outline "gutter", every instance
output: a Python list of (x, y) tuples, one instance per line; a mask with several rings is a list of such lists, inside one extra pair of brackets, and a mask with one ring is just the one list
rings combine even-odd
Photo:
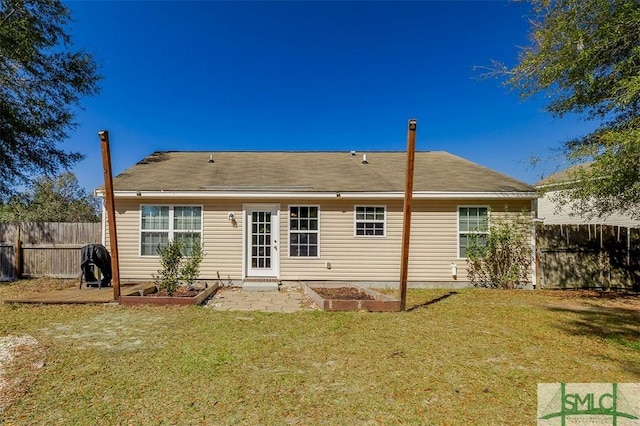
[[(321, 192), (257, 191), (149, 191), (130, 191), (114, 191), (115, 198), (122, 199), (151, 198), (191, 199), (195, 198), (220, 199), (303, 199), (333, 199), (337, 198), (350, 199), (404, 199), (404, 191), (384, 192), (345, 192), (341, 191)], [(413, 191), (413, 198), (418, 199), (538, 199), (540, 195), (536, 192), (461, 192), (439, 191)], [(104, 198), (104, 189), (94, 191), (96, 196)]]

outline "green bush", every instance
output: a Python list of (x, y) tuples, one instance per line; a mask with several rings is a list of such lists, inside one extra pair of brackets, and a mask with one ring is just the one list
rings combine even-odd
[(195, 280), (198, 278), (200, 270), (200, 265), (204, 255), (202, 247), (199, 241), (195, 241), (192, 246), (189, 255), (184, 262), (181, 273), (181, 279), (189, 288), (193, 287)]
[(508, 289), (523, 288), (530, 282), (530, 275), (532, 263), (531, 230), (531, 221), (527, 214), (523, 212), (518, 214), (511, 214), (504, 217), (491, 217), (489, 233), (486, 237), (486, 245), (479, 244), (478, 239), (471, 236), (467, 250), (468, 277), (474, 287), (482, 287)]
[(166, 291), (168, 295), (173, 295), (179, 286), (183, 285), (191, 288), (199, 274), (200, 264), (204, 255), (201, 245), (199, 241), (194, 242), (189, 252), (189, 256), (185, 258), (185, 245), (182, 241), (172, 240), (165, 246), (157, 248), (160, 256), (161, 269), (158, 270), (158, 275), (154, 274), (153, 277), (158, 288)]

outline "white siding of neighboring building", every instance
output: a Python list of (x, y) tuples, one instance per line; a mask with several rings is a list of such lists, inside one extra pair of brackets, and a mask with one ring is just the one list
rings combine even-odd
[(571, 210), (565, 206), (558, 210), (553, 200), (553, 198), (557, 191), (549, 191), (542, 197), (538, 199), (538, 217), (544, 220), (544, 224), (550, 225), (557, 224), (602, 224), (626, 227), (640, 227), (640, 221), (634, 220), (627, 216), (615, 214), (605, 218), (598, 218), (586, 219), (578, 215), (573, 215)]

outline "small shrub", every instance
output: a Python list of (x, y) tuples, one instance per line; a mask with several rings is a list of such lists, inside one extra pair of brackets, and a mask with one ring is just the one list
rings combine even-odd
[(179, 286), (184, 285), (190, 288), (192, 287), (199, 274), (200, 264), (204, 256), (203, 250), (199, 241), (194, 242), (189, 255), (185, 260), (185, 245), (180, 241), (175, 240), (170, 242), (166, 246), (158, 248), (158, 252), (161, 258), (161, 269), (158, 270), (158, 275), (154, 274), (153, 277), (158, 288), (166, 291), (169, 296), (173, 295)]
[(467, 250), (468, 276), (473, 286), (506, 289), (524, 288), (529, 282), (532, 263), (531, 230), (531, 222), (525, 212), (505, 217), (492, 217), (490, 225), (490, 231), (486, 238), (486, 245), (478, 244), (477, 238), (471, 238)]
[(182, 244), (178, 241), (170, 241), (169, 244), (163, 247), (158, 247), (158, 253), (160, 256), (161, 269), (158, 270), (158, 275), (153, 275), (156, 285), (161, 289), (165, 290), (169, 296), (173, 294), (180, 284), (180, 266), (182, 259)]
[(200, 265), (204, 255), (202, 247), (199, 241), (193, 242), (190, 252), (190, 256), (186, 258), (182, 267), (181, 276), (182, 281), (190, 288), (192, 288), (196, 279), (198, 278), (200, 270)]

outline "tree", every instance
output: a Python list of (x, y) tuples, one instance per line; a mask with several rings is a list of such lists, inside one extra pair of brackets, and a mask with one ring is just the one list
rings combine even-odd
[(64, 151), (58, 144), (68, 137), (68, 132), (75, 127), (73, 108), (78, 106), (81, 96), (97, 94), (99, 77), (92, 56), (83, 51), (72, 49), (71, 39), (65, 28), (70, 18), (70, 11), (58, 0), (0, 0), (0, 194), (4, 199), (17, 184), (25, 184), (32, 175), (41, 174), (53, 175), (82, 158), (81, 153)]
[(565, 192), (564, 203), (570, 203), (578, 212), (605, 217), (615, 212), (626, 213), (640, 219), (640, 2), (636, 0), (531, 0), (533, 16), (531, 22), (530, 45), (523, 49), (516, 66), (512, 68), (502, 67), (501, 71), (508, 75), (507, 83), (513, 87), (525, 98), (541, 93), (549, 97), (547, 109), (552, 115), (560, 117), (573, 112), (588, 120), (595, 120), (598, 127), (592, 133), (564, 142), (564, 154), (573, 163), (591, 162), (590, 167), (576, 168), (571, 177), (572, 184)]
[(77, 179), (72, 173), (67, 172), (53, 178), (42, 177), (34, 181), (31, 188), (23, 193), (12, 196), (6, 203), (0, 204), (0, 222), (16, 222), (20, 221), (35, 222), (94, 222), (99, 220), (98, 212), (98, 204), (96, 199), (79, 186)]

